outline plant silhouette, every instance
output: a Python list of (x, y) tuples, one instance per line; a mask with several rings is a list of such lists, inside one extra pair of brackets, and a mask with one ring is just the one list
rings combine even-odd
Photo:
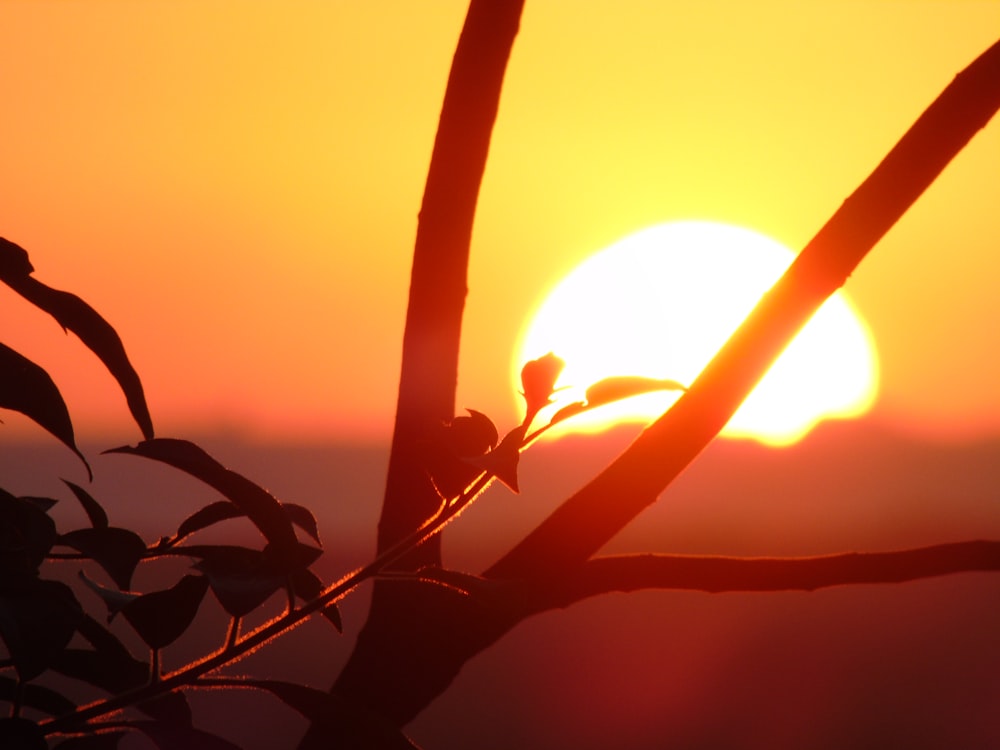
[[(590, 385), (585, 400), (563, 405), (547, 422), (537, 423), (540, 411), (559, 399), (554, 387), (563, 363), (554, 352), (526, 364), (522, 371), (523, 419), (504, 432), (479, 410), (456, 415), (455, 389), (472, 225), (507, 63), (524, 3), (472, 0), (453, 61), (426, 184), (414, 253), (396, 416), (375, 559), (336, 581), (323, 581), (312, 568), (322, 551), (317, 520), (305, 506), (281, 500), (189, 441), (155, 436), (142, 385), (114, 328), (85, 301), (37, 281), (26, 249), (0, 238), (0, 280), (76, 336), (100, 359), (122, 390), (143, 440), (106, 451), (167, 465), (211, 487), (220, 496), (150, 543), (119, 525), (89, 489), (66, 481), (67, 493), (82, 507), (89, 526), (61, 531), (48, 513), (55, 498), (19, 497), (0, 489), (0, 633), (7, 655), (0, 663), (0, 696), (11, 708), (0, 722), (0, 747), (111, 750), (129, 733), (141, 733), (160, 749), (236, 747), (196, 726), (186, 695), (195, 688), (267, 692), (311, 722), (301, 748), (414, 748), (401, 729), (447, 688), (463, 665), (527, 617), (614, 590), (689, 589), (714, 592), (813, 589), (842, 584), (899, 582), (958, 572), (1000, 570), (1000, 541), (969, 541), (898, 551), (789, 559), (753, 559), (667, 555), (594, 557), (603, 545), (660, 494), (715, 436), (794, 334), (1000, 106), (1000, 42), (986, 51), (955, 79), (820, 231), (694, 384), (621, 376)], [(674, 407), (648, 427), (632, 445), (505, 555), (479, 574), (447, 569), (442, 564), (440, 533), (495, 480), (517, 492), (519, 457), (546, 429), (603, 404), (656, 389), (685, 391)], [(349, 660), (329, 692), (276, 679), (219, 677), (217, 671), (317, 615), (327, 619), (332, 634), (343, 630), (337, 604), (365, 581), (374, 581), (371, 609)], [(18, 352), (0, 343), (0, 407), (27, 415), (87, 463), (76, 443), (69, 411), (50, 375)], [(214, 640), (219, 646), (171, 672), (163, 672), (160, 655), (188, 630), (209, 592), (229, 615), (229, 629)], [(109, 587), (80, 570), (78, 585), (96, 592), (106, 611), (87, 612), (73, 586), (46, 576), (50, 559), (92, 562), (114, 585)], [(132, 590), (139, 566), (166, 558), (188, 559), (194, 568), (161, 590)], [(193, 534), (237, 518), (247, 518), (259, 535), (254, 546), (192, 543)], [(282, 614), (246, 631), (242, 621), (279, 592), (288, 600)], [(143, 643), (145, 654), (127, 646), (123, 626)], [(52, 674), (68, 677), (57, 687), (45, 681)]]

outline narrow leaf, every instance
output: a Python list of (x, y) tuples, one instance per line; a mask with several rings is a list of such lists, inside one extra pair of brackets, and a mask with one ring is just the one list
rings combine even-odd
[(174, 539), (175, 543), (195, 532), (224, 520), (245, 516), (241, 510), (229, 501), (219, 501), (210, 504), (197, 511), (182, 522), (178, 528)]
[(146, 439), (154, 438), (154, 430), (140, 379), (130, 362), (116, 330), (88, 304), (75, 295), (49, 287), (31, 276), (33, 270), (24, 249), (6, 239), (0, 238), (0, 258), (7, 259), (0, 262), (0, 278), (23, 297), (52, 316), (66, 330), (72, 331), (102, 362), (118, 383), (125, 395), (129, 409)]
[(72, 423), (65, 403), (57, 387), (45, 370), (0, 342), (0, 408), (10, 409), (24, 414), (66, 445), (77, 455), (87, 468), (88, 477), (92, 479), (90, 466), (76, 445)]
[(586, 392), (587, 407), (592, 408), (641, 394), (663, 390), (674, 391), (685, 391), (686, 387), (677, 381), (666, 379), (659, 379), (637, 376), (614, 376), (602, 380), (590, 386)]
[(88, 492), (81, 487), (67, 480), (63, 480), (65, 484), (69, 487), (80, 503), (87, 515), (92, 526), (96, 528), (106, 528), (108, 525), (108, 518), (103, 508)]
[(282, 503), (282, 507), (291, 522), (300, 528), (319, 544), (321, 544), (319, 536), (317, 521), (313, 513), (306, 507), (298, 504), (290, 503)]
[(292, 525), (280, 502), (268, 492), (245, 477), (224, 467), (202, 449), (189, 441), (177, 439), (160, 438), (141, 442), (136, 447), (126, 446), (106, 451), (110, 453), (121, 453), (141, 456), (162, 462), (175, 467), (197, 478), (220, 492), (250, 518), (266, 538), (279, 549), (292, 549), (298, 544)]

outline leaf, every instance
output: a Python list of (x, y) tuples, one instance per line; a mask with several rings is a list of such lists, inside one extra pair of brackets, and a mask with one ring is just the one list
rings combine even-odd
[(520, 426), (509, 432), (496, 448), (483, 456), (466, 459), (468, 463), (482, 470), (489, 472), (515, 493), (519, 493), (517, 472), (520, 454), (520, 449), (524, 439), (526, 424)]
[(159, 649), (168, 645), (181, 636), (193, 620), (208, 588), (208, 581), (204, 576), (187, 575), (171, 588), (143, 594), (111, 590), (91, 580), (81, 571), (78, 576), (103, 599), (109, 611), (109, 621), (119, 613), (128, 621), (147, 645), (152, 649)]
[(160, 649), (175, 641), (186, 630), (193, 620), (208, 588), (208, 581), (204, 576), (186, 575), (170, 589), (144, 594), (123, 608), (122, 615), (133, 627), (148, 646), (153, 649)]
[(0, 590), (27, 582), (37, 577), (39, 568), (57, 538), (55, 522), (35, 502), (15, 497), (0, 488)]
[(47, 750), (48, 746), (43, 733), (36, 723), (22, 717), (0, 718), (0, 747), (4, 750)]
[(19, 676), (22, 681), (30, 680), (45, 671), (70, 640), (82, 615), (82, 610), (71, 589), (61, 582), (46, 580), (33, 580), (29, 585), (4, 591), (0, 596), (0, 636), (5, 644)]
[(46, 513), (59, 502), (55, 499), (47, 497), (33, 496), (19, 496), (20, 500), (29, 504)]
[(200, 509), (183, 521), (178, 528), (174, 539), (175, 543), (197, 531), (224, 520), (245, 516), (243, 512), (232, 503), (228, 501), (218, 501)]
[(564, 361), (550, 352), (542, 357), (528, 362), (523, 367), (521, 372), (522, 394), (526, 403), (526, 417), (523, 425), (527, 426), (536, 413), (551, 402), (551, 397), (555, 390), (555, 384), (565, 365)]
[[(66, 648), (56, 659), (50, 668), (59, 673), (95, 686), (111, 693), (120, 693), (143, 685), (149, 678), (149, 665), (134, 658), (118, 637), (92, 617), (85, 614), (78, 624), (78, 633), (93, 646), (94, 650)], [(154, 718), (178, 724), (191, 725), (191, 712), (184, 694), (174, 691), (138, 704), (137, 708)]]
[(111, 622), (115, 616), (121, 612), (125, 606), (139, 598), (141, 594), (113, 589), (107, 588), (89, 578), (84, 571), (79, 571), (78, 575), (81, 580), (103, 600), (108, 610), (108, 621)]
[[(76, 707), (74, 703), (61, 694), (50, 688), (30, 683), (20, 686), (20, 699), (23, 705), (37, 709), (53, 716), (72, 712)], [(19, 686), (17, 681), (8, 677), (0, 676), (0, 699), (12, 704), (18, 697)]]
[(127, 733), (123, 731), (114, 731), (97, 734), (71, 737), (54, 746), (52, 750), (117, 750), (119, 742)]
[(99, 528), (106, 528), (109, 524), (107, 515), (102, 506), (85, 490), (81, 487), (67, 480), (63, 480), (66, 485), (70, 488), (80, 503), (87, 515), (92, 527)]
[[(301, 569), (292, 573), (290, 577), (293, 591), (295, 595), (306, 601), (310, 601), (319, 597), (324, 587), (320, 579), (313, 573), (307, 569)], [(343, 625), (339, 610), (335, 603), (330, 603), (322, 610), (322, 614), (335, 628), (339, 633), (343, 633)]]
[(0, 407), (20, 412), (31, 419), (71, 449), (86, 466), (89, 478), (93, 478), (90, 466), (76, 445), (72, 423), (65, 403), (57, 387), (45, 370), (0, 342)]
[(144, 734), (161, 750), (242, 750), (239, 746), (225, 739), (190, 726), (180, 726), (169, 722), (147, 721), (130, 721), (122, 724), (140, 731)]
[(245, 680), (242, 685), (268, 691), (311, 721), (313, 725), (310, 730), (319, 745), (325, 744), (330, 747), (375, 748), (382, 750), (420, 750), (402, 732), (387, 719), (359, 704), (352, 702), (338, 694), (325, 692), (293, 683), (273, 680)]
[(49, 287), (31, 276), (33, 269), (23, 248), (0, 237), (0, 278), (23, 297), (52, 316), (66, 330), (72, 331), (102, 362), (121, 387), (132, 415), (147, 440), (153, 438), (154, 430), (140, 379), (127, 357), (124, 347), (115, 329), (88, 304), (75, 295)]
[(129, 530), (115, 527), (97, 527), (76, 530), (60, 535), (58, 543), (75, 549), (98, 563), (108, 574), (119, 588), (123, 590), (129, 589), (133, 572), (146, 553), (146, 544), (136, 533)]
[(571, 403), (555, 412), (550, 420), (549, 425), (554, 425), (566, 419), (586, 411), (587, 405), (581, 401)]
[(459, 457), (468, 457), (479, 456), (490, 450), (497, 444), (499, 437), (498, 432), (493, 422), (483, 413), (466, 408), (470, 415), (456, 417), (445, 427), (444, 438), (446, 443), (453, 454)]
[(602, 380), (590, 386), (586, 392), (587, 407), (592, 408), (641, 394), (663, 390), (676, 390), (685, 391), (687, 387), (674, 380), (652, 378), (637, 376), (613, 376)]
[(282, 507), (291, 522), (300, 528), (319, 544), (321, 544), (319, 536), (318, 527), (314, 514), (306, 507), (298, 504), (290, 503), (281, 503)]
[[(229, 501), (219, 501), (204, 507), (190, 516), (181, 523), (174, 538), (170, 543), (175, 544), (184, 538), (197, 531), (222, 521), (247, 515)], [(318, 528), (315, 517), (308, 509), (301, 505), (281, 502), (281, 506), (291, 522), (302, 529), (319, 544)]]
[(243, 476), (224, 467), (202, 449), (189, 441), (177, 439), (159, 438), (142, 442), (135, 447), (125, 446), (107, 451), (109, 453), (121, 453), (141, 456), (166, 463), (195, 477), (217, 490), (247, 515), (269, 541), (281, 552), (293, 550), (298, 544), (292, 525), (280, 502), (268, 492)]
[(202, 558), (194, 567), (206, 575), (213, 593), (228, 614), (234, 617), (241, 617), (254, 610), (286, 584), (286, 576), (273, 568), (269, 559), (260, 551), (243, 547), (220, 545), (206, 548)]

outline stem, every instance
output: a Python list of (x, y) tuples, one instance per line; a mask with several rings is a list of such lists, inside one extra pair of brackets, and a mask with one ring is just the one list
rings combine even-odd
[(240, 617), (236, 616), (231, 618), (224, 649), (230, 649), (237, 643), (241, 619)]
[(431, 537), (437, 534), (486, 489), (494, 478), (484, 472), (453, 503), (442, 503), (437, 513), (409, 535), (367, 564), (327, 587), (318, 597), (255, 629), (241, 638), (233, 638), (238, 625), (238, 617), (232, 620), (226, 647), (168, 675), (160, 676), (159, 651), (152, 649), (150, 684), (80, 708), (69, 714), (40, 723), (44, 734), (65, 732), (92, 719), (150, 699), (180, 687), (189, 685), (202, 676), (236, 660), (272, 639), (288, 632), (302, 623), (309, 617), (342, 598), (363, 582), (374, 577)]

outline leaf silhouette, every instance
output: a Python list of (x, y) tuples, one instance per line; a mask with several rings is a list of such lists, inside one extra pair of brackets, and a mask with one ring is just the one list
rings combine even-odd
[(234, 617), (242, 617), (255, 609), (286, 584), (287, 576), (276, 570), (263, 552), (245, 547), (219, 545), (205, 547), (200, 560), (194, 567), (206, 575), (213, 593), (228, 614)]
[(82, 611), (71, 589), (61, 582), (46, 580), (35, 580), (29, 585), (4, 590), (0, 595), (0, 637), (6, 645), (12, 661), (20, 679), (27, 682), (45, 671), (56, 657), (65, 647), (76, 630)]
[(663, 390), (686, 390), (685, 386), (676, 381), (667, 379), (659, 379), (637, 376), (613, 376), (602, 380), (590, 386), (586, 392), (587, 407), (592, 408), (641, 394)]
[(81, 571), (80, 578), (103, 599), (109, 611), (109, 621), (120, 612), (150, 649), (160, 649), (168, 645), (181, 636), (194, 619), (208, 586), (207, 578), (199, 575), (186, 575), (171, 588), (144, 594), (139, 594), (108, 589), (91, 580)]
[(126, 446), (105, 451), (109, 453), (121, 453), (141, 456), (162, 462), (175, 467), (197, 478), (220, 492), (251, 520), (274, 547), (278, 554), (293, 554), (298, 544), (291, 522), (281, 503), (268, 492), (245, 477), (224, 467), (202, 449), (190, 441), (168, 438), (158, 438), (141, 442), (136, 447)]
[[(90, 616), (84, 614), (78, 625), (78, 633), (92, 645), (94, 650), (71, 648), (64, 649), (49, 667), (59, 673), (95, 686), (110, 693), (118, 693), (141, 686), (149, 680), (149, 665), (134, 658), (121, 641), (107, 628)], [(170, 692), (156, 698), (137, 704), (137, 708), (152, 717), (177, 724), (191, 725), (191, 711), (184, 695), (179, 692)]]
[(283, 509), (291, 522), (300, 528), (319, 544), (321, 544), (319, 536), (317, 521), (313, 513), (306, 507), (298, 504), (290, 503), (280, 503)]
[(522, 424), (507, 434), (496, 448), (482, 456), (465, 459), (468, 463), (482, 470), (489, 472), (515, 493), (519, 493), (517, 472), (520, 454), (520, 449), (524, 439), (526, 425)]
[(191, 515), (180, 524), (172, 543), (178, 542), (193, 533), (225, 520), (246, 516), (241, 510), (229, 501), (218, 501), (205, 506)]
[(129, 589), (134, 571), (146, 552), (145, 542), (136, 533), (126, 529), (114, 527), (98, 527), (75, 530), (62, 535), (58, 538), (58, 543), (72, 548), (92, 559), (104, 569), (120, 589), (125, 590)]
[(326, 744), (332, 747), (370, 747), (385, 750), (420, 750), (401, 731), (385, 718), (335, 693), (330, 693), (293, 683), (274, 680), (245, 680), (238, 684), (271, 692), (283, 702), (303, 715), (313, 723), (312, 731), (317, 732), (316, 739), (326, 739)]
[(470, 409), (466, 409), (470, 415), (456, 417), (445, 427), (444, 438), (452, 453), (459, 457), (469, 457), (482, 455), (495, 446), (499, 438), (498, 432), (493, 422), (483, 413)]
[(74, 494), (82, 506), (94, 528), (104, 528), (108, 527), (108, 518), (102, 506), (85, 490), (81, 487), (67, 480), (63, 480)]
[(153, 438), (154, 430), (140, 379), (127, 357), (124, 347), (115, 329), (88, 304), (75, 295), (49, 287), (31, 276), (33, 270), (25, 250), (9, 240), (0, 237), (0, 279), (26, 299), (55, 318), (64, 330), (72, 331), (102, 362), (121, 387), (132, 415), (147, 440)]
[(526, 405), (526, 416), (524, 422), (525, 426), (529, 425), (536, 413), (552, 402), (551, 396), (555, 391), (555, 383), (565, 366), (565, 361), (550, 352), (542, 357), (530, 361), (524, 365), (521, 372), (522, 392)]
[[(324, 587), (320, 579), (308, 569), (301, 569), (293, 572), (290, 576), (292, 588), (295, 595), (307, 601), (319, 597)], [(332, 602), (321, 611), (323, 615), (335, 628), (339, 633), (343, 633), (343, 624), (337, 605)]]
[[(245, 516), (243, 512), (232, 503), (227, 501), (220, 501), (206, 506), (190, 516), (181, 523), (170, 544), (175, 544), (195, 532), (222, 521)], [(301, 528), (319, 544), (318, 528), (315, 517), (308, 509), (301, 505), (290, 503), (279, 503), (292, 523)]]
[(33, 502), (12, 495), (0, 488), (0, 589), (27, 582), (37, 577), (39, 567), (57, 539), (55, 522)]
[(587, 410), (587, 404), (582, 401), (578, 401), (569, 404), (557, 411), (550, 420), (549, 425), (551, 426), (571, 417), (583, 412)]
[(45, 370), (9, 347), (0, 342), (0, 407), (20, 412), (31, 419), (70, 448), (86, 466), (89, 479), (93, 478), (90, 466), (76, 445), (73, 426), (65, 403), (57, 387)]

